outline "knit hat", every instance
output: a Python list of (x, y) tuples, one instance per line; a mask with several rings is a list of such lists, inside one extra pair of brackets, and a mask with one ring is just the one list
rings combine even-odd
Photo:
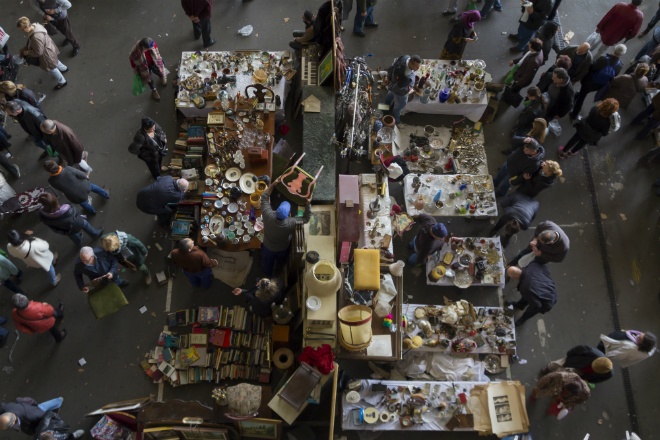
[(286, 201), (283, 201), (279, 206), (276, 212), (276, 218), (280, 220), (282, 220), (286, 219), (289, 215), (291, 207), (290, 203)]
[(602, 374), (607, 373), (611, 371), (613, 367), (613, 365), (610, 359), (606, 357), (600, 357), (595, 360), (591, 363), (592, 368), (595, 373)]
[(431, 233), (436, 237), (440, 238), (444, 238), (447, 234), (448, 233), (443, 223), (436, 223), (431, 229)]
[(306, 10), (303, 15), (304, 15), (305, 19), (309, 22), (311, 22), (314, 16), (313, 11), (309, 10)]

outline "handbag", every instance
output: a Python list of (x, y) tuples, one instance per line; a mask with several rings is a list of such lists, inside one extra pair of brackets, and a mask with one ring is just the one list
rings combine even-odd
[(227, 388), (227, 399), (229, 410), (225, 415), (229, 418), (235, 420), (246, 420), (257, 416), (259, 408), (261, 404), (262, 394), (262, 389), (258, 386), (245, 383)]
[(515, 108), (519, 107), (523, 100), (522, 96), (519, 92), (515, 92), (512, 88), (507, 86), (504, 91), (501, 98), (502, 100), (510, 105)]
[(514, 81), (513, 76), (516, 73), (520, 66), (517, 64), (516, 63), (508, 73), (505, 79), (504, 83), (507, 85), (511, 85), (513, 82)]
[(55, 26), (54, 20), (52, 21), (45, 21), (43, 25), (46, 30), (48, 35), (50, 36), (54, 36), (58, 34), (58, 32)]

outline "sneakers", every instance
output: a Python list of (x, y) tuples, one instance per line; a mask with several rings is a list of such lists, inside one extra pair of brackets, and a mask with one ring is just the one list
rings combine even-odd
[(450, 11), (451, 10), (446, 10), (442, 12), (443, 17), (444, 16), (447, 16), (456, 14), (456, 10)]
[(518, 306), (518, 302), (517, 301), (507, 300), (505, 302), (506, 307), (511, 306), (515, 307), (514, 308), (514, 309), (521, 310), (523, 309)]
[(56, 287), (59, 283), (61, 280), (61, 274), (57, 274), (56, 277), (56, 281), (53, 285), (52, 283), (52, 287)]
[(146, 276), (145, 281), (146, 285), (149, 286), (150, 286), (152, 282), (152, 278), (150, 273)]
[[(61, 342), (67, 335), (67, 330), (65, 329), (63, 329), (60, 334), (61, 334), (61, 340), (56, 342)], [(78, 438), (80, 437), (75, 437)]]
[(14, 171), (14, 173), (13, 173), (15, 177), (20, 178), (20, 176), (21, 176), (19, 167), (13, 163), (12, 168)]
[(122, 280), (119, 285), (119, 287), (125, 287), (129, 285), (131, 283), (127, 280)]
[(354, 32), (354, 34), (360, 37), (366, 37), (366, 34), (362, 31), (358, 31), (360, 32)]
[(160, 101), (161, 98), (157, 90), (153, 90), (152, 92), (152, 96), (155, 100)]

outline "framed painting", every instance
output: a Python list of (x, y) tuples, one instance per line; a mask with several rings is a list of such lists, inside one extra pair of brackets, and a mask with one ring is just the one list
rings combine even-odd
[(281, 433), (281, 421), (277, 420), (256, 418), (252, 418), (244, 421), (236, 421), (235, 425), (241, 437), (245, 437), (260, 438), (274, 440), (279, 440)]
[(329, 50), (324, 59), (319, 63), (318, 70), (318, 85), (322, 85), (328, 78), (332, 76), (333, 70), (333, 51)]

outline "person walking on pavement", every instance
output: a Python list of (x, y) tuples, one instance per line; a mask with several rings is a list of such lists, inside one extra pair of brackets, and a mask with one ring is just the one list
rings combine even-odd
[(639, 61), (642, 56), (648, 55), (650, 56), (654, 51), (657, 46), (660, 45), (660, 26), (655, 29), (650, 40), (642, 47), (633, 60), (631, 60), (630, 64), (634, 64), (635, 61)]
[(505, 235), (502, 240), (502, 245), (505, 249), (508, 245), (510, 238), (521, 230), (527, 230), (538, 212), (539, 202), (519, 192), (516, 191), (509, 194), (500, 201), (500, 205), (504, 210), (502, 215), (489, 233), (489, 236), (495, 236), (498, 231), (505, 226)]
[[(503, 8), (500, 0), (484, 0), (482, 8), (480, 11), (480, 15), (482, 20), (486, 19), (491, 11), (494, 10), (498, 12), (502, 12)], [(450, 15), (445, 13), (450, 11), (444, 11), (442, 15)], [(453, 0), (456, 1), (456, 7), (457, 5), (457, 0)]]
[(640, 39), (647, 35), (655, 25), (660, 19), (660, 4), (659, 2), (658, 9), (653, 17), (648, 24), (645, 30), (644, 30), (636, 36)]
[(167, 139), (166, 135), (160, 126), (151, 118), (142, 116), (141, 127), (136, 133), (128, 149), (130, 153), (135, 154), (145, 162), (154, 179), (158, 178), (161, 172), (168, 169), (162, 166), (162, 160), (167, 154)]
[(527, 173), (523, 174), (524, 179), (524, 183), (519, 186), (516, 191), (533, 199), (542, 191), (550, 188), (554, 186), (554, 182), (556, 178), (561, 177), (563, 173), (558, 163), (550, 160), (546, 160), (541, 163), (541, 169), (535, 174), (531, 175)]
[[(129, 281), (120, 279), (117, 268), (118, 262), (117, 258), (110, 253), (101, 248), (93, 248), (85, 246), (81, 250), (74, 266), (74, 277), (79, 289), (84, 293), (89, 293), (90, 289), (88, 285), (95, 287), (100, 286), (105, 286), (113, 282), (120, 287), (125, 287), (129, 285)], [(82, 276), (85, 275), (90, 279), (90, 283), (86, 285)]]
[(15, 402), (4, 403), (0, 403), (0, 430), (5, 430), (10, 429), (22, 432), (33, 437), (36, 429), (44, 417), (46, 411), (56, 411), (62, 406), (64, 399), (60, 397), (38, 404), (36, 400), (30, 397), (20, 397), (15, 399)]
[(42, 14), (44, 20), (48, 21), (52, 25), (61, 33), (66, 37), (61, 47), (67, 46), (69, 43), (73, 45), (72, 58), (78, 55), (81, 46), (74, 35), (68, 16), (67, 10), (71, 8), (71, 2), (67, 0), (30, 0), (30, 5), (37, 13)]
[(16, 283), (19, 284), (22, 282), (22, 271), (19, 269), (7, 258), (4, 255), (0, 254), (0, 283), (10, 290), (15, 293), (24, 293), (24, 291), (10, 280), (11, 276), (16, 276)]
[[(18, 165), (12, 164), (9, 160), (12, 156), (8, 148), (13, 144), (8, 140), (12, 137), (0, 124), (0, 165), (12, 175), (17, 178), (19, 178), (21, 174)], [(2, 171), (0, 171), (3, 175)]]
[(513, 265), (507, 269), (506, 273), (510, 278), (518, 280), (518, 284), (517, 289), (521, 296), (521, 300), (515, 301), (508, 300), (504, 302), (506, 306), (511, 306), (515, 309), (524, 311), (523, 315), (514, 323), (517, 328), (534, 316), (540, 313), (544, 314), (550, 311), (557, 302), (557, 293), (555, 285), (550, 276), (550, 271), (546, 265), (538, 261), (534, 260), (522, 269)]
[(68, 236), (78, 247), (82, 246), (83, 237), (82, 230), (94, 240), (98, 239), (103, 233), (104, 228), (94, 229), (78, 212), (74, 206), (68, 204), (60, 205), (56, 198), (47, 192), (39, 196), (38, 200), (42, 207), (39, 212), (41, 221), (53, 231), (58, 234)]
[(621, 368), (627, 368), (648, 358), (655, 353), (657, 344), (657, 338), (653, 333), (647, 332), (641, 332), (634, 330), (629, 330), (625, 331), (615, 331), (607, 335), (601, 334), (599, 343), (597, 349), (606, 354), (608, 358), (616, 360), (620, 364)]
[(520, 19), (517, 34), (509, 34), (510, 39), (517, 42), (517, 45), (510, 48), (510, 51), (515, 53), (519, 52), (523, 52), (540, 27), (544, 24), (552, 8), (553, 0), (533, 0), (531, 6), (526, 7), (522, 6), (522, 15)]
[(12, 314), (12, 319), (17, 330), (30, 335), (37, 333), (42, 333), (49, 331), (58, 343), (66, 337), (67, 333), (66, 329), (59, 330), (57, 326), (57, 321), (62, 320), (64, 316), (64, 304), (60, 302), (59, 307), (56, 309), (47, 303), (31, 301), (24, 295), (20, 293), (17, 293), (12, 296), (12, 301), (14, 308)]
[(373, 11), (378, 0), (356, 0), (357, 8), (354, 23), (354, 28), (353, 30), (355, 34), (361, 37), (366, 37), (366, 35), (363, 31), (363, 27), (377, 27), (379, 23), (374, 20)]
[(571, 65), (569, 69), (567, 69), (569, 76), (573, 85), (576, 83), (581, 81), (589, 72), (592, 62), (592, 56), (589, 43), (585, 42), (578, 46), (577, 45), (567, 46), (558, 52), (559, 56), (564, 55), (569, 57), (571, 61)]
[(57, 274), (54, 267), (57, 263), (58, 256), (57, 252), (51, 252), (49, 248), (49, 243), (44, 240), (34, 237), (32, 231), (28, 231), (21, 233), (16, 230), (11, 230), (7, 233), (8, 243), (7, 247), (9, 255), (17, 259), (23, 260), (27, 267), (40, 268), (47, 272), (49, 277), (51, 286), (54, 287), (61, 281), (61, 274)]
[(550, 221), (545, 221), (539, 223), (534, 232), (534, 236), (527, 248), (523, 249), (514, 259), (510, 261), (509, 266), (517, 266), (523, 257), (531, 254), (531, 258), (543, 263), (547, 263), (551, 262), (558, 263), (562, 262), (566, 257), (570, 248), (570, 240), (564, 231), (556, 224)]
[(387, 70), (387, 76), (383, 83), (389, 89), (385, 100), (385, 104), (390, 106), (392, 111), (392, 115), (395, 119), (396, 124), (400, 124), (400, 116), (407, 103), (409, 93), (415, 82), (415, 72), (421, 67), (421, 58), (417, 55), (412, 56), (404, 55), (394, 61), (394, 62)]
[(412, 249), (414, 252), (408, 259), (408, 264), (413, 265), (425, 265), (427, 260), (429, 260), (433, 254), (441, 249), (445, 242), (445, 237), (449, 234), (443, 223), (438, 223), (433, 216), (423, 213), (418, 216), (419, 229), (416, 235), (408, 245), (408, 249)]
[(566, 145), (558, 148), (559, 159), (562, 159), (573, 156), (587, 144), (597, 146), (600, 139), (610, 133), (617, 131), (620, 127), (620, 116), (617, 111), (619, 107), (618, 103), (614, 98), (609, 98), (598, 104), (592, 107), (587, 118), (579, 120), (575, 122), (576, 132)]
[(192, 239), (186, 238), (179, 241), (178, 249), (174, 249), (171, 254), (171, 259), (172, 263), (182, 268), (184, 274), (189, 280), (193, 287), (202, 287), (206, 289), (210, 288), (214, 277), (211, 268), (216, 267), (219, 263), (214, 259), (210, 259), (206, 253), (194, 244)]
[(70, 166), (75, 166), (82, 170), (88, 175), (93, 171), (87, 162), (87, 154), (83, 144), (71, 128), (57, 121), (46, 119), (40, 124), (40, 128), (44, 135), (45, 140), (55, 153)]
[(32, 23), (25, 17), (21, 17), (17, 22), (17, 27), (28, 35), (28, 44), (23, 48), (19, 52), (22, 57), (29, 57), (38, 58), (38, 66), (43, 70), (49, 72), (58, 82), (54, 89), (58, 90), (64, 87), (68, 84), (62, 73), (67, 72), (68, 68), (62, 63), (58, 59), (59, 50), (53, 41), (48, 35), (46, 29), (41, 25), (37, 23)]
[(530, 400), (533, 404), (537, 398), (549, 397), (553, 398), (550, 404), (551, 407), (560, 403), (571, 412), (575, 406), (586, 402), (590, 396), (590, 389), (587, 383), (574, 373), (560, 371), (556, 371), (541, 377), (531, 392)]
[(268, 279), (262, 278), (250, 289), (242, 289), (239, 287), (235, 288), (232, 292), (235, 296), (244, 295), (247, 303), (250, 304), (249, 308), (252, 313), (263, 318), (271, 317), (273, 313), (270, 305), (279, 303), (282, 299), (282, 292), (283, 284), (282, 280), (278, 278)]
[(619, 74), (623, 67), (623, 63), (619, 60), (627, 52), (627, 47), (622, 44), (618, 44), (615, 48), (612, 54), (603, 55), (597, 59), (591, 67), (589, 73), (581, 80), (581, 88), (576, 96), (574, 105), (570, 115), (571, 119), (576, 119), (580, 112), (584, 102), (588, 94), (599, 90), (606, 85)]
[(171, 204), (178, 204), (184, 197), (188, 189), (189, 184), (187, 180), (182, 178), (175, 181), (172, 176), (160, 176), (150, 185), (140, 190), (137, 196), (136, 205), (139, 210), (147, 214), (156, 215), (159, 225), (166, 227), (169, 225), (173, 210), (168, 206)]
[[(516, 125), (511, 129), (511, 138), (522, 136), (526, 136), (534, 127), (534, 122), (538, 119), (544, 117), (547, 106), (546, 98), (542, 94), (539, 88), (535, 86), (527, 88), (526, 94), (526, 98), (523, 109), (518, 118)], [(508, 155), (512, 153), (514, 149), (510, 148), (501, 152)]]
[(613, 377), (612, 367), (613, 369), (612, 361), (606, 357), (604, 353), (596, 348), (585, 345), (580, 345), (574, 347), (566, 353), (566, 357), (549, 363), (548, 366), (543, 368), (540, 374), (545, 375), (553, 371), (567, 371), (575, 373), (587, 382), (594, 384), (605, 381)]
[(261, 248), (261, 256), (262, 270), (268, 277), (272, 277), (277, 265), (277, 270), (280, 270), (282, 264), (287, 256), (293, 234), (298, 223), (307, 224), (311, 217), (311, 201), (312, 195), (309, 196), (302, 218), (290, 217), (291, 204), (287, 201), (283, 201), (276, 210), (272, 209), (270, 198), (275, 188), (280, 183), (281, 179), (280, 177), (273, 182), (261, 196), (261, 200), (262, 214), (264, 226), (264, 238)]
[(180, 0), (185, 13), (192, 22), (194, 34), (194, 39), (197, 40), (202, 37), (204, 48), (208, 48), (215, 44), (218, 41), (215, 39), (211, 39), (211, 20), (213, 3), (212, 0)]
[[(474, 29), (474, 24), (481, 20), (480, 12), (474, 10), (470, 10), (462, 13), (455, 21), (449, 33), (440, 55), (438, 59), (445, 60), (462, 60), (467, 43), (473, 43), (477, 41), (477, 35)], [(413, 81), (414, 84), (414, 76)]]
[(5, 111), (17, 121), (35, 144), (38, 147), (45, 151), (40, 157), (40, 159), (48, 155), (48, 151), (44, 139), (43, 133), (40, 128), (41, 123), (46, 119), (46, 117), (41, 110), (30, 105), (26, 102), (18, 99), (7, 103), (4, 107)]
[(16, 84), (11, 81), (2, 81), (0, 84), (0, 101), (9, 102), (18, 99), (24, 101), (33, 106), (41, 110), (40, 104), (33, 92), (22, 84)]
[(80, 204), (85, 211), (93, 215), (97, 213), (91, 204), (91, 200), (90, 192), (100, 195), (106, 199), (109, 199), (108, 188), (104, 186), (102, 188), (90, 182), (88, 176), (84, 172), (68, 166), (64, 160), (61, 166), (51, 160), (44, 161), (44, 168), (50, 175), (48, 182), (52, 187), (62, 192), (70, 203)]
[(614, 99), (619, 103), (619, 107), (627, 109), (637, 95), (645, 90), (649, 80), (646, 76), (649, 70), (649, 65), (645, 63), (639, 63), (632, 74), (627, 74), (619, 75), (609, 82), (609, 87), (603, 96), (603, 100), (610, 98)]
[(305, 25), (305, 30), (301, 31), (297, 30), (292, 33), (294, 38), (289, 44), (289, 46), (299, 52), (302, 48), (304, 44), (307, 44), (313, 42), (315, 38), (314, 31), (314, 26), (316, 18), (311, 10), (306, 10), (302, 16), (303, 22)]
[(507, 160), (500, 168), (493, 182), (495, 188), (499, 187), (498, 196), (505, 196), (511, 185), (521, 185), (523, 182), (523, 174), (528, 173), (531, 175), (535, 174), (540, 168), (541, 163), (545, 157), (545, 149), (533, 137), (513, 137), (511, 141), (513, 152), (508, 156)]
[[(639, 131), (635, 137), (636, 140), (645, 140), (651, 133), (651, 132), (660, 126), (660, 93), (653, 96), (650, 104), (636, 116), (630, 123), (631, 126), (640, 125), (647, 121), (643, 128)], [(645, 163), (649, 160), (655, 158), (660, 152), (660, 147), (651, 150), (639, 159), (640, 162)]]
[(157, 90), (151, 75), (153, 73), (159, 77), (163, 86), (167, 86), (167, 72), (163, 61), (155, 41), (149, 37), (145, 37), (134, 44), (129, 55), (129, 59), (134, 75), (139, 75), (144, 83), (148, 84), (152, 92), (153, 98), (160, 102), (160, 96)]
[(553, 119), (560, 119), (572, 110), (575, 93), (566, 69), (562, 68), (557, 68), (553, 71), (552, 82), (548, 90), (548, 106), (545, 118), (549, 125)]
[(2, 327), (7, 321), (5, 317), (0, 316), (0, 349), (4, 347), (6, 345), (8, 337), (9, 332), (3, 327)]
[(103, 249), (117, 258), (120, 264), (128, 267), (133, 266), (131, 269), (135, 271), (139, 270), (145, 278), (145, 282), (148, 287), (152, 282), (150, 272), (145, 263), (145, 260), (148, 254), (148, 249), (142, 242), (130, 234), (117, 230), (116, 232), (107, 234), (102, 237)]
[(598, 24), (595, 32), (599, 34), (601, 39), (602, 43), (596, 50), (592, 57), (596, 60), (607, 51), (609, 47), (614, 46), (622, 40), (627, 40), (633, 38), (639, 31), (643, 22), (644, 14), (638, 7), (642, 4), (642, 0), (632, 0), (631, 4), (620, 2), (613, 6)]

